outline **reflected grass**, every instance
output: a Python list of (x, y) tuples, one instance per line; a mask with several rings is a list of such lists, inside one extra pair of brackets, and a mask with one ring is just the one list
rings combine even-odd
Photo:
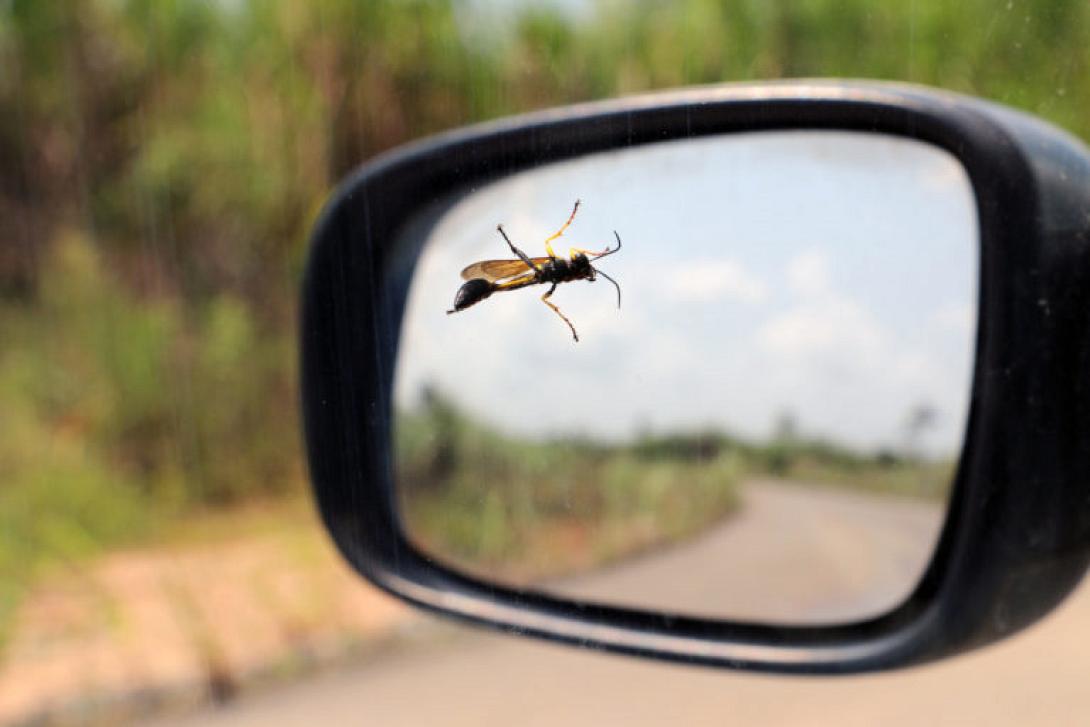
[(739, 490), (747, 478), (770, 477), (804, 486), (841, 487), (869, 494), (941, 501), (947, 497), (955, 465), (953, 461), (930, 461), (887, 452), (864, 454), (825, 441), (795, 439), (756, 444), (714, 432), (646, 436), (624, 444), (608, 444), (585, 439), (534, 439), (505, 435), (468, 415), (436, 390), (424, 388), (419, 410), (398, 412), (395, 425), (397, 482), (401, 516), (409, 537), (428, 554), (466, 572), (518, 585), (581, 572), (691, 537), (724, 520), (744, 506)]
[(803, 458), (787, 471), (788, 480), (841, 488), (848, 488), (878, 495), (896, 496), (935, 501), (945, 501), (949, 494), (956, 468), (956, 462), (949, 460), (934, 462), (907, 461), (888, 464), (872, 462), (847, 470), (818, 461)]
[(503, 436), (465, 417), (435, 395), (426, 412), (398, 416), (398, 477), (402, 516), (410, 537), (427, 552), (466, 571), (519, 584), (596, 567), (643, 550), (689, 537), (730, 515), (739, 505), (737, 487), (743, 467), (737, 454), (726, 452), (697, 459), (645, 458), (634, 447), (565, 441), (537, 442)]

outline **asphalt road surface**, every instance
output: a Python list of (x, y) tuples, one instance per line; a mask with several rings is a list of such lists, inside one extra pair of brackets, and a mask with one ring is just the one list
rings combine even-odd
[(865, 618), (888, 611), (906, 598), (925, 569), (938, 538), (944, 510), (939, 504), (868, 495), (823, 487), (760, 481), (750, 483), (743, 492), (744, 507), (720, 526), (674, 548), (662, 549), (580, 578), (545, 587), (547, 591), (575, 597), (668, 612), (757, 621), (804, 624), (840, 622)]
[[(161, 724), (180, 725), (602, 725), (721, 724), (744, 725), (1090, 725), (1090, 590), (1084, 586), (1052, 617), (1007, 642), (935, 665), (895, 673), (856, 677), (778, 677), (663, 664), (456, 627), (442, 630), (444, 637), (391, 654), (366, 664), (245, 697), (227, 706)], [(728, 612), (735, 616), (771, 603), (788, 588), (776, 617), (789, 620), (826, 619), (875, 608), (907, 591), (905, 575), (926, 560), (941, 514), (928, 506), (870, 499), (846, 493), (800, 487), (756, 486), (744, 515), (694, 541), (554, 588), (609, 599), (662, 603), (663, 593), (676, 608)], [(724, 562), (745, 563), (733, 557), (744, 541), (747, 553), (760, 554), (762, 567), (731, 571), (729, 578), (692, 578), (693, 568), (717, 552)], [(777, 502), (779, 516), (791, 529), (761, 526), (760, 516), (770, 499)], [(741, 598), (748, 582), (760, 593), (760, 599)], [(835, 554), (839, 567), (817, 567)], [(798, 558), (812, 559), (801, 567)]]

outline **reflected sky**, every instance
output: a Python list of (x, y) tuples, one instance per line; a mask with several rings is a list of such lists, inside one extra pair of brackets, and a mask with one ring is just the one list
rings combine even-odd
[[(971, 187), (963, 168), (950, 154), (925, 144), (874, 134), (806, 131), (741, 134), (644, 146), (541, 167), (478, 189), (452, 208), (434, 229), (417, 267), (405, 320), (395, 393), (398, 406), (413, 406), (425, 381), (436, 385), (475, 417), (524, 435), (585, 434), (618, 441), (636, 434), (713, 427), (755, 438), (768, 437), (786, 412), (802, 432), (867, 450), (904, 445), (909, 411), (924, 403), (938, 412), (934, 424), (917, 444), (933, 456), (953, 453), (960, 444), (966, 414), (976, 316), (977, 222)], [(460, 284), (459, 270), (475, 260), (511, 257), (494, 227), (502, 222), (515, 243), (531, 256), (544, 254), (542, 241), (563, 223), (577, 197), (584, 202), (573, 225), (555, 248), (564, 255), (571, 246), (602, 249), (618, 231), (625, 249), (600, 264), (623, 287), (623, 308), (617, 309), (614, 289), (606, 280), (561, 285), (552, 299), (573, 321), (582, 339), (576, 344), (563, 322), (538, 299), (544, 287), (499, 294), (461, 313), (445, 315)]]

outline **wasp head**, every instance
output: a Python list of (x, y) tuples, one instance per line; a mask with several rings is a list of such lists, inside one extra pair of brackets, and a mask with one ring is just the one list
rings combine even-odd
[(572, 274), (577, 279), (586, 279), (591, 281), (595, 281), (595, 271), (586, 254), (578, 253), (572, 256), (568, 264)]

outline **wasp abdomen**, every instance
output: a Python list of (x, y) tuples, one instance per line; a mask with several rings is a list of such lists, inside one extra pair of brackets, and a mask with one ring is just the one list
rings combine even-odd
[(493, 283), (483, 278), (475, 278), (464, 283), (458, 291), (455, 299), (453, 309), (447, 311), (448, 314), (463, 310), (489, 297), (495, 289)]

